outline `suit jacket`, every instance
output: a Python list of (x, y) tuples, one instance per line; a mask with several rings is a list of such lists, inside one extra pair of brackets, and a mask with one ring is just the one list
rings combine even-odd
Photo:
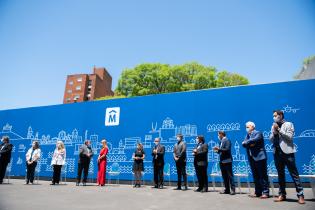
[(221, 141), (220, 146), (218, 152), (220, 158), (220, 162), (223, 163), (230, 163), (232, 162), (231, 147), (231, 141), (226, 137), (224, 137)]
[[(89, 147), (85, 144), (84, 144), (80, 147), (79, 154), (79, 158), (78, 162), (80, 163), (84, 163), (89, 162), (91, 158), (93, 155), (93, 151), (91, 147), (89, 145)], [(90, 154), (90, 156), (87, 155)]]
[(11, 159), (11, 154), (13, 145), (9, 143), (2, 143), (0, 146), (0, 161), (5, 163), (9, 163)]
[(259, 131), (254, 130), (251, 134), (247, 134), (245, 138), (245, 140), (242, 145), (246, 148), (248, 156), (252, 157), (255, 161), (266, 159), (267, 157), (264, 145), (264, 139), (262, 133)]
[[(154, 164), (163, 165), (164, 165), (164, 158), (165, 152), (165, 148), (164, 146), (160, 144), (160, 145), (155, 146), (152, 148), (152, 152), (153, 162)], [(154, 149), (157, 149), (157, 153), (155, 155), (153, 152)]]
[(202, 144), (197, 144), (196, 148), (194, 148), (198, 151), (194, 154), (194, 164), (198, 166), (207, 166), (208, 162), (208, 144), (204, 143)]
[[(296, 148), (293, 142), (294, 128), (293, 124), (290, 122), (284, 122), (281, 127), (279, 133), (278, 131), (279, 137), (279, 145), (282, 151), (287, 154), (294, 153), (296, 152)], [(272, 129), (271, 130), (270, 140), (273, 144), (274, 143), (275, 135)]]
[(175, 157), (179, 158), (178, 162), (179, 161), (187, 162), (186, 161), (186, 144), (183, 140), (179, 142), (174, 145), (174, 152), (173, 152)]

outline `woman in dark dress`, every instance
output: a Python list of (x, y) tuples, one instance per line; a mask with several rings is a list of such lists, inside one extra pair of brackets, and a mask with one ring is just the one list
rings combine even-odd
[(141, 177), (142, 179), (142, 173), (144, 170), (144, 168), (143, 161), (145, 157), (145, 153), (143, 147), (141, 143), (138, 143), (135, 152), (133, 154), (134, 163), (133, 164), (133, 171), (134, 175), (135, 183), (134, 187), (140, 187)]

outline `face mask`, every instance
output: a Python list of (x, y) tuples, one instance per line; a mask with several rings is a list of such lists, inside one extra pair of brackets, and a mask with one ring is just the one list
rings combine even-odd
[(218, 136), (218, 140), (221, 140), (220, 136)]
[(274, 117), (273, 119), (275, 123), (277, 123), (281, 121), (280, 116), (276, 116), (278, 117)]
[(177, 136), (177, 140), (180, 141), (182, 139), (178, 137)]
[(157, 146), (159, 143), (160, 142), (155, 142), (153, 143)]
[(250, 128), (246, 128), (246, 132), (249, 133), (251, 131)]

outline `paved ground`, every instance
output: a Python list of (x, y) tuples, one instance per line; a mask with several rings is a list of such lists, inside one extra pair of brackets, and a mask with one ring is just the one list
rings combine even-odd
[(11, 184), (6, 184), (0, 185), (0, 210), (51, 210), (55, 209), (62, 210), (66, 209), (87, 210), (101, 209), (106, 210), (160, 210), (196, 210), (201, 209), (206, 210), (217, 209), (249, 210), (262, 209), (266, 210), (305, 209), (315, 210), (315, 199), (312, 199), (313, 195), (310, 188), (305, 189), (306, 201), (306, 205), (299, 205), (296, 201), (294, 189), (288, 189), (288, 202), (276, 203), (272, 199), (262, 200), (255, 198), (250, 198), (245, 194), (239, 194), (234, 196), (226, 195), (222, 195), (217, 192), (197, 193), (192, 190), (186, 191), (174, 191), (172, 186), (165, 189), (157, 190), (147, 186), (140, 188), (133, 188), (129, 185), (111, 185), (103, 187), (99, 187), (94, 185), (76, 187), (71, 181), (65, 185), (54, 186), (50, 186), (48, 181), (40, 181), (39, 185), (24, 185), (24, 180), (11, 180)]

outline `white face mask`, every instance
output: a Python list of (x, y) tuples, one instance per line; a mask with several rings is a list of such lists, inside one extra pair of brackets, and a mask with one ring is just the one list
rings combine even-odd
[(246, 132), (249, 133), (251, 132), (251, 129), (250, 128), (246, 128)]
[(275, 117), (273, 117), (274, 122), (276, 123), (281, 122), (281, 119), (279, 115)]
[(177, 137), (177, 140), (180, 141), (182, 139), (179, 137)]
[(220, 136), (218, 136), (218, 140), (221, 140)]
[(160, 142), (155, 142), (153, 143), (157, 146), (159, 143)]

